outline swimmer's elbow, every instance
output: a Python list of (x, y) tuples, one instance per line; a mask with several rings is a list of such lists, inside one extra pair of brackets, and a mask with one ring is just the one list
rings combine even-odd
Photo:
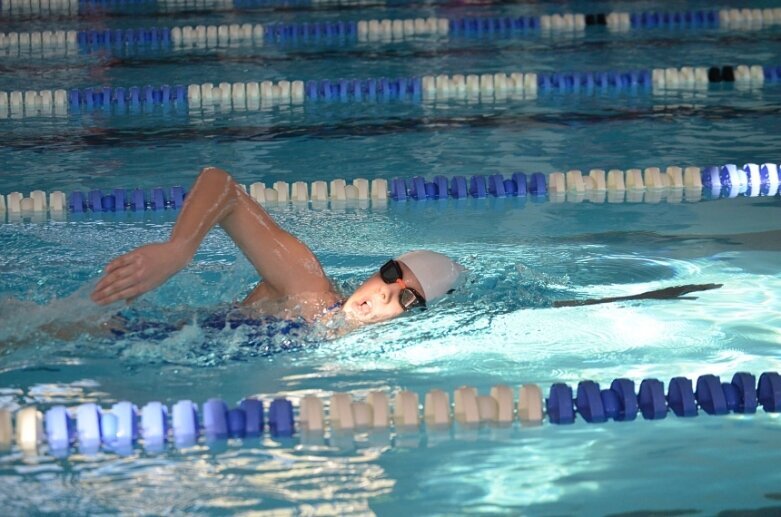
[(226, 171), (217, 167), (210, 166), (206, 166), (200, 170), (198, 179), (211, 179), (225, 181), (233, 181), (231, 175)]
[(196, 181), (196, 185), (203, 184), (205, 189), (216, 192), (225, 191), (229, 192), (235, 197), (236, 191), (238, 184), (228, 172), (218, 167), (207, 166), (201, 170)]

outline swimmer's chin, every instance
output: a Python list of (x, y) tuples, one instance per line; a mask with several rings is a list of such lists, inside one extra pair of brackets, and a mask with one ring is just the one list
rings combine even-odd
[(364, 315), (356, 312), (346, 307), (341, 310), (344, 320), (344, 324), (352, 328), (357, 328), (366, 324), (373, 323)]

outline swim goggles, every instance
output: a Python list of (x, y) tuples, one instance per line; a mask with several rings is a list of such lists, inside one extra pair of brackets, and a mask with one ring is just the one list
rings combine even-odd
[(401, 268), (397, 261), (391, 259), (380, 268), (380, 278), (387, 284), (399, 284), (402, 288), (399, 295), (399, 302), (403, 310), (407, 311), (418, 306), (425, 307), (426, 303), (425, 298), (413, 288), (407, 286), (403, 279), (403, 273)]

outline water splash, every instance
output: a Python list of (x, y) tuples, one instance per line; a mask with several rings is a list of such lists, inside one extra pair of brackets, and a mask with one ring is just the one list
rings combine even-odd
[(99, 328), (101, 323), (107, 321), (116, 310), (116, 305), (107, 307), (99, 306), (90, 300), (89, 296), (96, 282), (92, 281), (85, 284), (72, 294), (63, 298), (54, 298), (44, 305), (7, 296), (0, 299), (0, 342), (6, 346), (24, 343), (37, 336), (77, 336), (94, 328)]

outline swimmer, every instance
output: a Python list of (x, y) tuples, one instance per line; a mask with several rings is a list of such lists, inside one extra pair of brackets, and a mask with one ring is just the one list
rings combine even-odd
[[(270, 215), (238, 185), (228, 173), (218, 168), (208, 167), (202, 170), (186, 200), (168, 241), (143, 246), (110, 261), (91, 295), (93, 301), (103, 306), (120, 301), (129, 301), (159, 286), (189, 263), (208, 232), (218, 224), (225, 230), (256, 269), (262, 280), (240, 304), (251, 312), (269, 314), (268, 307), (274, 307), (271, 316), (315, 322), (342, 312), (348, 328), (385, 321), (426, 305), (450, 292), (458, 283), (465, 268), (443, 254), (425, 250), (411, 251), (387, 262), (345, 299), (335, 290), (312, 251), (302, 242), (276, 224)], [(552, 307), (565, 307), (638, 300), (693, 299), (686, 294), (719, 288), (720, 283), (671, 287), (634, 295), (599, 299), (555, 301)]]
[(215, 167), (208, 167), (202, 170), (187, 197), (168, 241), (143, 246), (110, 261), (90, 297), (98, 304), (105, 305), (120, 301), (130, 301), (162, 284), (188, 264), (208, 232), (218, 224), (224, 229), (256, 269), (262, 280), (241, 303), (242, 307), (264, 313), (264, 307), (273, 306), (277, 317), (298, 318), (313, 322), (341, 311), (350, 327), (385, 321), (426, 305), (448, 293), (456, 286), (464, 268), (447, 256), (427, 250), (411, 251), (387, 262), (345, 299), (335, 290), (312, 251), (301, 241), (277, 225), (270, 215), (238, 185), (228, 173)]

